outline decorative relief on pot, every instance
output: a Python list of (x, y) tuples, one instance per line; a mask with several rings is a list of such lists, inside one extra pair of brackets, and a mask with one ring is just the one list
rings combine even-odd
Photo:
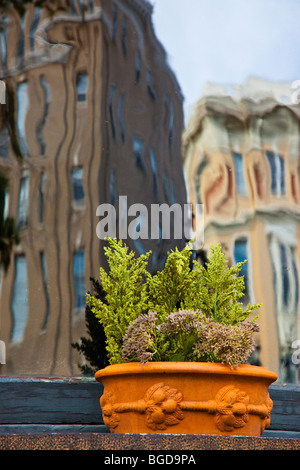
[(118, 426), (120, 419), (119, 414), (122, 413), (132, 411), (146, 415), (146, 426), (155, 431), (165, 430), (169, 426), (175, 425), (184, 419), (184, 411), (193, 411), (206, 412), (211, 414), (215, 414), (215, 422), (218, 429), (224, 432), (230, 432), (237, 428), (244, 427), (249, 419), (249, 414), (258, 415), (262, 420), (261, 428), (262, 432), (270, 425), (270, 415), (273, 403), (267, 392), (265, 403), (260, 405), (250, 404), (250, 400), (246, 393), (232, 385), (226, 386), (220, 389), (216, 395), (214, 400), (202, 401), (184, 401), (182, 392), (172, 388), (162, 383), (157, 383), (148, 389), (145, 394), (144, 398), (135, 402), (123, 403), (116, 403), (112, 394), (105, 391), (100, 400), (103, 414), (104, 423), (112, 430)]
[(141, 413), (146, 415), (146, 425), (153, 430), (165, 430), (168, 426), (177, 425), (184, 416), (180, 406), (182, 398), (182, 392), (160, 383), (154, 385), (147, 390), (143, 399), (135, 402), (125, 403), (115, 403), (112, 394), (104, 391), (104, 395), (100, 398), (104, 422), (110, 429), (114, 429), (118, 426), (120, 419), (118, 413), (133, 411)]

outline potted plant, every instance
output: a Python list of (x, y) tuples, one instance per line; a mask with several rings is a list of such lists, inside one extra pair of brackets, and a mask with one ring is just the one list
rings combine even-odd
[(163, 270), (153, 275), (146, 270), (150, 252), (137, 258), (122, 241), (108, 238), (109, 246), (105, 248), (109, 270), (100, 269), (100, 280), (106, 295), (105, 302), (87, 293), (87, 298), (92, 310), (104, 327), (109, 366), (96, 372), (95, 379), (104, 384), (104, 392), (100, 399), (104, 422), (111, 431), (133, 433), (224, 434), (259, 436), (269, 426), (272, 403), (268, 391), (269, 385), (277, 379), (277, 375), (263, 367), (246, 364), (247, 360), (255, 347), (254, 335), (258, 330), (257, 317), (251, 318), (260, 305), (256, 304), (243, 307), (244, 278), (238, 274), (246, 261), (230, 267), (219, 244), (211, 247), (206, 267), (194, 262), (190, 269), (191, 243), (181, 251), (175, 250), (168, 253), (168, 257)]

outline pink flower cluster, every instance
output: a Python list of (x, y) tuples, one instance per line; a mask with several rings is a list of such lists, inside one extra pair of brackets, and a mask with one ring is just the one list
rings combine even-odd
[(185, 311), (169, 313), (163, 321), (159, 321), (156, 312), (150, 312), (140, 315), (129, 327), (123, 339), (122, 355), (125, 362), (136, 360), (144, 363), (153, 360), (170, 360), (173, 354), (184, 353), (186, 344), (192, 340), (192, 347), (191, 352), (185, 360), (191, 361), (214, 362), (226, 363), (234, 367), (247, 362), (248, 359), (255, 347), (254, 333), (260, 331), (257, 323), (248, 319), (236, 325), (225, 325), (214, 321), (198, 311)]

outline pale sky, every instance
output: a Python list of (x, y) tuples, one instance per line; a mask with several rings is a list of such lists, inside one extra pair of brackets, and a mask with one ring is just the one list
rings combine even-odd
[(154, 7), (153, 19), (156, 35), (166, 50), (169, 63), (176, 75), (185, 98), (184, 107), (186, 116), (189, 112), (190, 108), (202, 95), (203, 84), (207, 81), (242, 85), (250, 75), (274, 81), (292, 81), (300, 79), (300, 0), (150, 0)]

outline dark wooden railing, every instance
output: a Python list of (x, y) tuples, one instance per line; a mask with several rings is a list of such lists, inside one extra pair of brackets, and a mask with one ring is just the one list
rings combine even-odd
[(114, 434), (109, 433), (103, 422), (99, 400), (103, 390), (101, 385), (92, 378), (25, 377), (0, 377), (0, 450), (27, 449), (100, 449), (104, 450), (147, 449), (165, 450), (170, 449), (294, 449), (300, 449), (300, 385), (272, 385), (269, 390), (273, 403), (270, 428), (259, 438), (228, 436), (173, 435), (153, 434), (146, 435)]

